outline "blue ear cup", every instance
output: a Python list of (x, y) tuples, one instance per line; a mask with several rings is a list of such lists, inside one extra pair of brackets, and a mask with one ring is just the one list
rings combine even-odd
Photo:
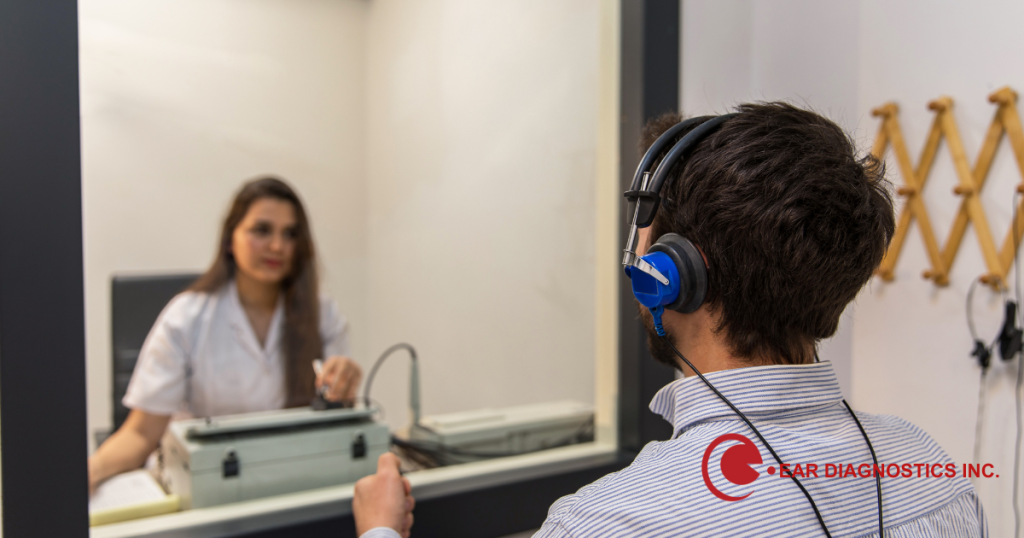
[(626, 272), (630, 279), (634, 295), (640, 304), (652, 309), (666, 306), (676, 301), (680, 290), (680, 279), (676, 264), (670, 256), (663, 252), (654, 252), (641, 257), (645, 261), (669, 279), (669, 284), (665, 285), (652, 276), (633, 267), (626, 267)]
[(633, 267), (626, 266), (626, 273), (631, 280), (632, 290), (638, 302), (651, 310), (658, 335), (665, 336), (660, 319), (665, 308), (685, 313), (695, 312), (703, 304), (707, 294), (707, 270), (703, 257), (695, 246), (690, 241), (675, 233), (668, 233), (659, 238), (641, 258), (668, 278), (669, 284), (663, 284), (652, 276)]

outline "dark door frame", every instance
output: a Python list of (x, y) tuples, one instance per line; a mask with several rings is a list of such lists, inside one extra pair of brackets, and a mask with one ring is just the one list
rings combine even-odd
[(3, 492), (3, 535), (10, 537), (35, 536), (88, 537), (88, 516), (85, 356), (79, 116), (78, 24), (76, 0), (6, 0), (0, 3), (0, 246), (0, 460)]
[[(3, 534), (10, 537), (35, 536), (87, 537), (86, 398), (77, 0), (8, 0), (0, 3), (0, 208), (0, 452)], [(670, 427), (646, 408), (654, 392), (673, 379), (673, 371), (651, 361), (625, 277), (620, 280), (619, 441), (622, 456), (616, 465), (538, 479), (425, 502), (417, 508), (417, 536), (499, 536), (538, 527), (550, 501), (626, 464), (648, 441), (668, 438)], [(679, 106), (680, 0), (621, 0), (621, 87), (620, 176), (624, 191), (639, 158), (637, 147), (642, 125), (650, 118)], [(259, 533), (259, 537), (347, 533), (352, 521), (348, 517)]]
[[(639, 145), (643, 125), (652, 118), (678, 109), (680, 72), (681, 0), (622, 0), (621, 5), (622, 31), (621, 35), (620, 138), (620, 185), (623, 192), (628, 190), (640, 158)], [(670, 424), (649, 410), (648, 405), (656, 392), (675, 379), (675, 371), (653, 360), (647, 347), (646, 332), (640, 321), (629, 281), (623, 273), (619, 282), (619, 448), (634, 454), (650, 441), (669, 439), (672, 432)], [(620, 244), (625, 245), (628, 226), (623, 217), (620, 227)]]

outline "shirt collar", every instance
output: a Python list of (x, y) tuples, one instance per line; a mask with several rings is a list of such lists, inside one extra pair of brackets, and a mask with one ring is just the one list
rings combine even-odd
[(232, 314), (229, 319), (231, 325), (242, 340), (252, 347), (253, 351), (266, 358), (273, 356), (273, 351), (279, 349), (284, 315), (284, 293), (279, 294), (264, 346), (260, 346), (254, 330), (242, 306), (238, 292), (236, 280), (232, 278), (227, 284), (228, 300), (232, 307)]
[[(776, 412), (791, 412), (815, 410), (839, 403), (843, 397), (830, 361), (804, 365), (775, 365), (739, 368), (708, 373), (704, 376), (746, 416), (764, 415)], [(699, 377), (694, 376), (674, 381), (660, 390), (650, 403), (650, 409), (674, 425), (673, 439), (683, 430), (699, 422), (735, 414)]]

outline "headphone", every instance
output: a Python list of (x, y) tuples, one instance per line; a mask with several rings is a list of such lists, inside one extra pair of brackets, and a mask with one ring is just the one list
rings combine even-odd
[[(668, 233), (658, 238), (650, 247), (644, 256), (637, 256), (635, 250), (638, 228), (650, 227), (661, 204), (660, 192), (674, 166), (688, 155), (697, 144), (737, 114), (718, 116), (701, 116), (684, 121), (670, 128), (657, 139), (640, 161), (630, 188), (625, 194), (633, 216), (623, 260), (624, 269), (631, 282), (634, 295), (641, 304), (651, 310), (658, 335), (665, 336), (661, 323), (661, 314), (665, 308), (684, 313), (693, 313), (704, 304), (708, 289), (707, 267), (701, 253), (691, 241), (675, 233)], [(696, 127), (671, 146), (679, 134), (695, 126)], [(651, 169), (661, 154), (665, 155), (652, 173)]]
[[(692, 118), (679, 123), (665, 131), (651, 146), (640, 161), (629, 190), (624, 195), (628, 202), (632, 219), (622, 263), (626, 274), (630, 279), (633, 293), (638, 302), (650, 310), (657, 334), (665, 340), (680, 359), (725, 403), (746, 423), (781, 466), (782, 460), (763, 436), (746, 416), (679, 352), (668, 338), (662, 324), (662, 314), (666, 308), (683, 313), (695, 313), (704, 303), (708, 290), (708, 268), (702, 254), (691, 241), (675, 233), (667, 233), (659, 237), (648, 249), (645, 255), (639, 257), (635, 252), (638, 230), (652, 224), (661, 202), (660, 192), (673, 168), (690, 154), (698, 143), (719, 129), (725, 122), (739, 114), (733, 113), (717, 116), (705, 116)], [(795, 476), (790, 476), (808, 500), (826, 536), (832, 537), (820, 512), (809, 492)], [(869, 449), (876, 468), (878, 461), (869, 437), (850, 406), (844, 399), (843, 403), (856, 423)], [(877, 473), (875, 477), (878, 506), (879, 537), (884, 538), (881, 480)], [(678, 134), (690, 130), (676, 142)], [(658, 165), (655, 169), (653, 164), (663, 155)]]

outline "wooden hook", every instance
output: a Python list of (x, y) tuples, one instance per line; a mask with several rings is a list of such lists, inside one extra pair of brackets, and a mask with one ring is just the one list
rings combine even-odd
[(931, 110), (939, 112), (949, 110), (953, 107), (953, 99), (947, 96), (943, 96), (939, 98), (929, 102), (927, 107)]
[(894, 102), (888, 102), (881, 106), (872, 109), (871, 114), (876, 117), (880, 116), (885, 117), (889, 117), (894, 116), (898, 113), (899, 109), (898, 105)]
[[(903, 182), (894, 192), (906, 199), (892, 241), (876, 274), (886, 281), (894, 279), (896, 262), (911, 225), (916, 222), (930, 260), (930, 268), (921, 275), (939, 286), (948, 285), (950, 272), (968, 226), (974, 229), (987, 269), (982, 281), (993, 286), (1004, 286), (1007, 272), (1015, 262), (1014, 255), (1024, 228), (1024, 218), (1014, 218), (1002, 249), (996, 248), (980, 194), (991, 169), (992, 162), (1001, 139), (1006, 136), (1014, 153), (1020, 173), (1024, 177), (1024, 132), (1016, 106), (1018, 94), (1008, 87), (1002, 87), (988, 95), (988, 100), (998, 105), (974, 165), (969, 162), (953, 112), (953, 99), (947, 95), (928, 102), (928, 109), (934, 112), (934, 118), (916, 167), (911, 161), (905, 145), (899, 122), (897, 105), (892, 101), (872, 110), (872, 115), (884, 117), (872, 148), (872, 156), (882, 160), (887, 148), (891, 148)], [(946, 241), (941, 245), (936, 241), (922, 194), (942, 140), (947, 144), (958, 179), (951, 192), (961, 197), (960, 205)], [(1024, 195), (1024, 180), (1014, 189)], [(1024, 217), (1024, 201), (1020, 215)]]
[(993, 103), (996, 103), (1002, 105), (1006, 105), (1014, 103), (1017, 101), (1018, 94), (1008, 86), (1004, 86), (988, 96), (988, 100)]
[(922, 273), (922, 277), (926, 280), (931, 280), (937, 285), (941, 286), (945, 286), (949, 284), (948, 276), (943, 273), (937, 272), (930, 270), (924, 270)]
[(979, 277), (979, 282), (983, 284), (991, 287), (997, 291), (1002, 290), (1004, 285), (1002, 277), (1000, 275), (989, 273)]

